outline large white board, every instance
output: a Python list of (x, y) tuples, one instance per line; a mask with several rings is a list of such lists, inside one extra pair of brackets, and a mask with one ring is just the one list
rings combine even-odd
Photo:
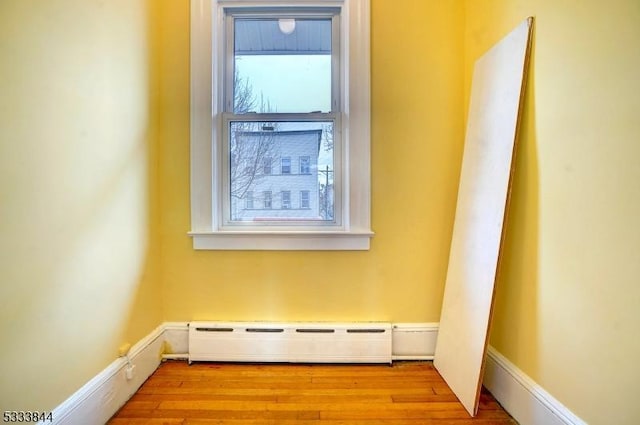
[(478, 406), (496, 278), (503, 235), (503, 226), (508, 204), (519, 112), (524, 86), (533, 18), (529, 18), (476, 61), (474, 68), (463, 159), (455, 220), (439, 330), (434, 361), (434, 365), (469, 413), (474, 417)]

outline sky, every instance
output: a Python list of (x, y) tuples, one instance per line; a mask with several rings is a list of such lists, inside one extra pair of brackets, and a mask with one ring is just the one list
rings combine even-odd
[(329, 112), (331, 100), (331, 55), (248, 55), (236, 57), (236, 68), (241, 78), (245, 81), (249, 81), (258, 100), (261, 94), (274, 110), (281, 113), (290, 112), (309, 112), (316, 111)]
[[(256, 97), (259, 106), (261, 95), (263, 100), (270, 105), (273, 111), (281, 113), (294, 112), (330, 111), (331, 97), (331, 55), (246, 55), (236, 57), (236, 69), (242, 81), (248, 81)], [(333, 170), (333, 150), (327, 152), (322, 146), (318, 163), (318, 167), (322, 169), (327, 165)], [(321, 128), (317, 123), (300, 123), (286, 129), (298, 129)]]

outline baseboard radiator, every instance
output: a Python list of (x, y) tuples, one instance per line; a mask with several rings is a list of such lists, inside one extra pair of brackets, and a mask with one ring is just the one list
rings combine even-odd
[(390, 323), (276, 323), (254, 322), (190, 322), (189, 327), (189, 362), (198, 361), (278, 362), (303, 363), (392, 363), (392, 329)]

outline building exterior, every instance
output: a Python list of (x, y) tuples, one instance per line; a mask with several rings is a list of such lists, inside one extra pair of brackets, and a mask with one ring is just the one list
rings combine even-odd
[(322, 136), (322, 129), (279, 131), (237, 131), (232, 135), (231, 192), (231, 221), (273, 221), (322, 220), (319, 204), (318, 159)]

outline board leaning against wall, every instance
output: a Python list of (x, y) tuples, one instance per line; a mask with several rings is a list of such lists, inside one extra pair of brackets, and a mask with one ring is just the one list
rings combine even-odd
[(475, 416), (478, 406), (487, 347), (495, 284), (500, 258), (500, 249), (504, 235), (503, 227), (508, 205), (516, 144), (519, 114), (524, 91), (533, 23), (533, 18), (528, 18), (475, 62), (456, 214), (439, 331), (434, 361), (434, 365), (471, 415)]

